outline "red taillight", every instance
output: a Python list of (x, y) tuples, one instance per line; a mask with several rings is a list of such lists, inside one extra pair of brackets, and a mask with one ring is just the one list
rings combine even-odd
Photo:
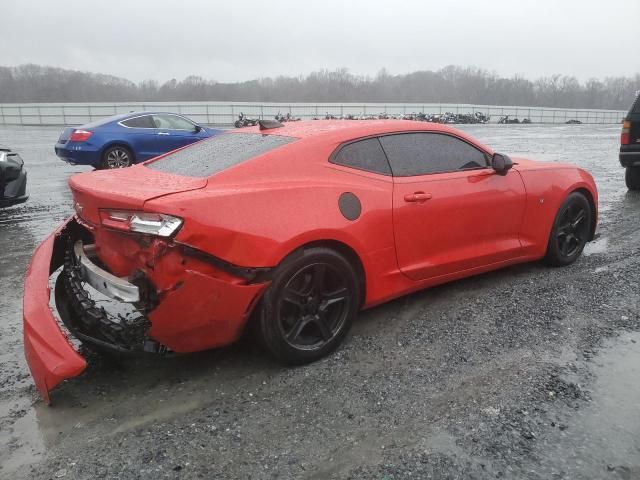
[(170, 215), (146, 212), (100, 209), (101, 224), (110, 228), (124, 231), (155, 235), (163, 237), (169, 237), (179, 230), (183, 222), (181, 218), (175, 217)]
[(621, 145), (629, 145), (630, 143), (630, 132), (631, 122), (628, 121), (624, 121), (623, 124), (621, 134)]
[(130, 222), (131, 214), (132, 213), (124, 211), (108, 210), (100, 210), (100, 215), (102, 224), (108, 227), (125, 231), (130, 231), (129, 222)]
[(93, 132), (79, 129), (75, 129), (70, 136), (69, 140), (72, 141), (79, 142), (83, 142), (87, 140), (92, 136)]

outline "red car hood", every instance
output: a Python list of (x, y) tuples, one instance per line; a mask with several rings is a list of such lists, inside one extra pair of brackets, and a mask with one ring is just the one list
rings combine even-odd
[(544, 169), (567, 168), (576, 168), (575, 166), (564, 162), (531, 160), (532, 159), (517, 157), (512, 157), (512, 161), (514, 162), (514, 168), (521, 171), (524, 170), (537, 170)]
[(69, 183), (74, 199), (74, 207), (77, 213), (84, 219), (99, 224), (98, 208), (142, 209), (146, 201), (167, 195), (204, 188), (207, 184), (207, 179), (181, 176), (169, 174), (150, 169), (142, 165), (137, 165), (130, 168), (89, 172), (76, 175), (70, 178)]

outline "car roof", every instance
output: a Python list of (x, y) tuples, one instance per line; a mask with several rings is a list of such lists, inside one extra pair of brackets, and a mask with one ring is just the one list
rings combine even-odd
[(257, 127), (247, 127), (231, 131), (235, 133), (255, 133), (288, 136), (303, 139), (318, 137), (330, 142), (342, 142), (366, 136), (405, 132), (423, 132), (446, 133), (460, 137), (492, 153), (494, 151), (461, 131), (443, 124), (405, 120), (312, 120), (308, 121), (284, 122), (282, 127), (262, 130)]
[(133, 111), (128, 113), (118, 114), (114, 115), (97, 120), (83, 125), (81, 128), (94, 128), (108, 124), (108, 123), (117, 122), (144, 115), (161, 114), (166, 114), (184, 116), (181, 114), (173, 112), (151, 111)]

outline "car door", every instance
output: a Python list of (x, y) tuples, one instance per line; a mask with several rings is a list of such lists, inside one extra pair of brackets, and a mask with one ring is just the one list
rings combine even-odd
[(156, 127), (158, 146), (161, 153), (168, 152), (195, 142), (209, 136), (204, 129), (200, 129), (192, 122), (181, 116), (173, 114), (153, 114), (153, 120)]
[(156, 130), (151, 115), (141, 115), (117, 122), (119, 126), (124, 128), (125, 141), (132, 147), (136, 161), (140, 162), (154, 157), (158, 155), (158, 150)]
[(441, 276), (492, 264), (520, 256), (522, 247), (518, 236), (525, 209), (525, 188), (518, 172), (512, 169), (505, 175), (500, 175), (489, 166), (490, 160), (487, 153), (459, 138), (448, 134), (419, 132), (390, 135), (379, 137), (394, 175), (393, 202), (393, 218), (397, 257), (400, 270), (412, 279), (419, 280)]

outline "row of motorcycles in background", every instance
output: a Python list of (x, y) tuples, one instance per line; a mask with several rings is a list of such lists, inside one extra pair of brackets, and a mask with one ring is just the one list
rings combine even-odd
[(327, 113), (323, 119), (368, 120), (381, 119), (396, 119), (445, 124), (481, 124), (489, 122), (490, 117), (480, 112), (463, 114), (448, 112), (440, 114), (429, 114), (420, 112), (418, 113), (412, 113), (395, 115), (395, 114), (382, 113), (377, 115), (366, 115), (362, 114), (358, 115), (348, 114), (339, 116), (335, 116)]
[[(257, 126), (260, 119), (248, 117), (241, 112), (238, 117), (234, 124), (235, 128), (239, 128), (253, 126)], [(279, 111), (278, 114), (274, 117), (276, 121), (283, 123), (288, 122), (300, 121), (302, 118), (294, 117), (289, 113), (283, 115)]]
[[(316, 120), (377, 120), (394, 119), (418, 121), (443, 124), (484, 124), (489, 123), (491, 117), (480, 112), (468, 113), (463, 114), (448, 112), (439, 114), (413, 113), (396, 115), (396, 114), (381, 113), (377, 115), (367, 114), (345, 114), (337, 116), (327, 112), (323, 118), (317, 117), (311, 119)], [(241, 113), (240, 114), (234, 125), (238, 128), (258, 125), (259, 118), (251, 118)], [(499, 118), (497, 124), (531, 124), (532, 122), (530, 118), (519, 119), (508, 115), (504, 115)], [(292, 116), (290, 113), (283, 114), (279, 113), (273, 118), (277, 121), (282, 123), (300, 121), (301, 118)], [(568, 120), (566, 124), (578, 124), (583, 123), (578, 120)]]
[[(489, 122), (490, 117), (480, 112), (465, 114), (459, 114), (448, 112), (440, 114), (428, 114), (421, 112), (420, 113), (396, 114), (381, 113), (377, 115), (367, 114), (352, 114), (334, 115), (327, 112), (324, 117), (313, 117), (312, 120), (375, 120), (396, 119), (418, 121), (445, 124), (481, 124)], [(239, 128), (258, 125), (259, 118), (252, 118), (240, 113), (234, 124), (236, 128)], [(301, 118), (292, 116), (290, 113), (282, 114), (280, 112), (273, 118), (282, 123), (300, 121)]]

